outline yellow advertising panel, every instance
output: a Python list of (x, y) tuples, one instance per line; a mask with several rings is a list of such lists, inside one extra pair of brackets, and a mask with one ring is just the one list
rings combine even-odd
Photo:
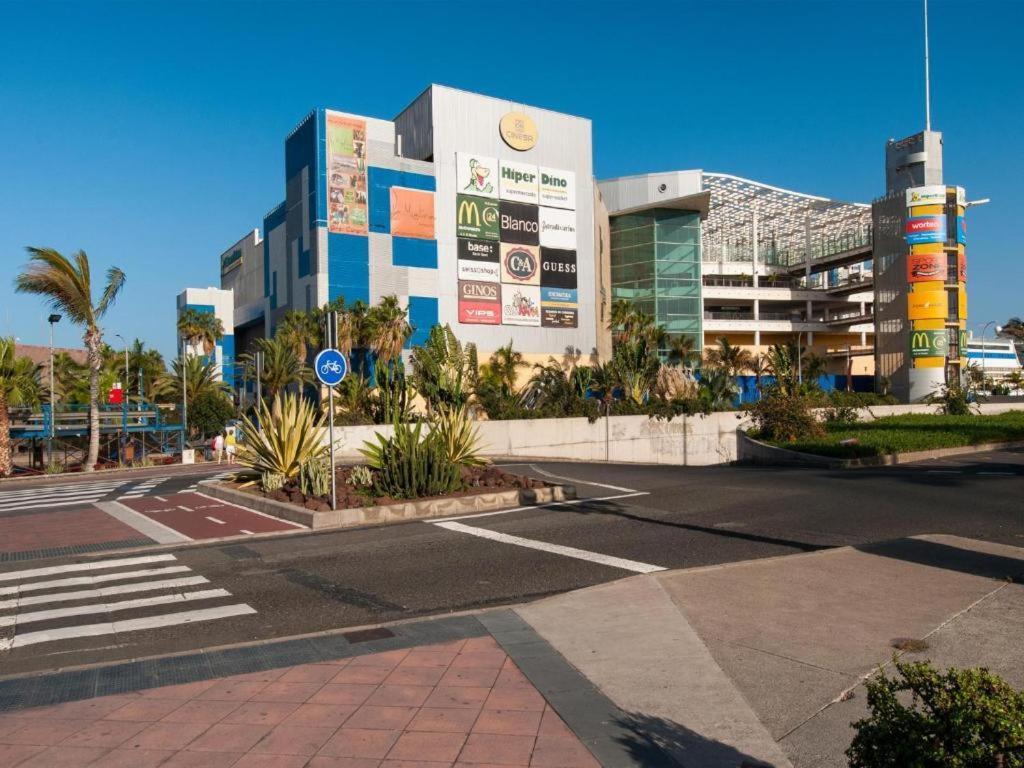
[(958, 290), (958, 314), (959, 318), (967, 318), (967, 294), (965, 284), (961, 283), (960, 282)]
[(942, 254), (944, 251), (944, 247), (943, 243), (924, 243), (920, 244), (915, 244), (911, 246), (911, 254), (917, 255), (920, 254)]
[(941, 291), (945, 290), (944, 285), (944, 281), (940, 280), (935, 280), (931, 281), (924, 281), (916, 283), (911, 286), (911, 293)]
[(944, 319), (926, 319), (924, 320), (915, 320), (913, 323), (913, 330), (943, 330), (946, 324)]
[(391, 218), (390, 227), (392, 236), (430, 239), (435, 237), (434, 192), (394, 186), (390, 188)]
[(945, 205), (926, 205), (924, 206), (916, 206), (913, 211), (913, 216), (917, 217), (921, 216), (939, 214), (945, 213)]
[(922, 357), (913, 360), (913, 368), (941, 368), (945, 366), (946, 361), (946, 357)]
[[(936, 290), (920, 291), (916, 289), (908, 294), (908, 319), (912, 320), (935, 319), (945, 319), (948, 313), (948, 302), (945, 289)], [(916, 285), (926, 285), (924, 282)]]

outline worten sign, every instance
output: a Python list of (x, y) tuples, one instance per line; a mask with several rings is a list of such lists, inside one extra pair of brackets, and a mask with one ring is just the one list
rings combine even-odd
[(460, 151), (456, 154), (457, 172), (457, 272), (459, 283), (459, 322), (473, 324), (500, 324), (562, 328), (578, 328), (577, 231), (575, 176), (572, 172)]
[(526, 114), (519, 112), (511, 112), (504, 115), (499, 122), (499, 132), (504, 142), (510, 147), (518, 151), (526, 151), (535, 147), (538, 137), (537, 129), (533, 120)]

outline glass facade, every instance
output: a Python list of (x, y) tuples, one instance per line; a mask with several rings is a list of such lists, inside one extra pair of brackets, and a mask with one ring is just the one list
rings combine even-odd
[(692, 338), (695, 351), (702, 348), (701, 268), (700, 221), (698, 213), (671, 209), (652, 209), (613, 217), (610, 222), (612, 300), (627, 299), (639, 309), (654, 316), (656, 323), (664, 327), (669, 336), (687, 335)]

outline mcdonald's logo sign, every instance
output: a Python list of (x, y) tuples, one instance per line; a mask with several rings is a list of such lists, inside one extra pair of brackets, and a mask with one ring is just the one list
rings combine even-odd
[(457, 237), (493, 240), (499, 240), (499, 219), (497, 202), (490, 199), (460, 194), (457, 198)]
[(910, 353), (912, 358), (935, 357), (945, 357), (948, 349), (948, 339), (946, 330), (916, 330), (911, 333), (910, 342)]

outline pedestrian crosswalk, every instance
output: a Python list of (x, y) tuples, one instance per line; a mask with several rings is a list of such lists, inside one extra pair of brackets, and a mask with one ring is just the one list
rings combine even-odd
[(130, 491), (119, 498), (141, 498), (149, 492), (153, 491), (156, 487), (171, 478), (167, 477), (156, 477), (134, 484)]
[(50, 508), (93, 503), (114, 493), (126, 482), (122, 479), (97, 481), (58, 485), (50, 487), (39, 487), (0, 491), (0, 513), (34, 509)]
[(213, 587), (207, 579), (179, 562), (172, 553), (114, 558), (56, 566), (0, 572), (0, 651), (69, 639), (117, 635), (151, 629), (170, 627), (254, 614), (255, 609), (233, 597), (227, 590)]
[[(220, 481), (231, 478), (237, 474), (237, 470), (231, 470), (233, 471), (222, 472), (209, 478), (200, 478), (203, 480), (208, 480)], [(197, 480), (183, 490), (183, 492), (194, 492), (199, 490), (199, 484), (200, 480)]]

